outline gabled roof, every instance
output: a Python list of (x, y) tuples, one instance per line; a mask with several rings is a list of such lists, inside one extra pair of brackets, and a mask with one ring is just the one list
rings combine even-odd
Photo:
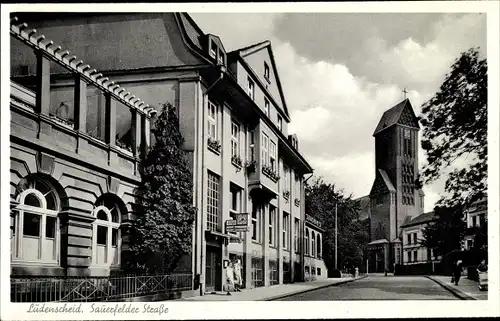
[(290, 117), (288, 111), (287, 105), (285, 99), (285, 97), (276, 64), (272, 48), (271, 41), (267, 40), (255, 44), (232, 51), (228, 55), (228, 57), (239, 57), (242, 62), (248, 67), (250, 67), (243, 58), (256, 52), (267, 48), (268, 50), (272, 66), (276, 80), (277, 85), (280, 96), (284, 114), (286, 119), (290, 122)]
[(194, 45), (200, 49), (201, 51), (203, 48), (201, 42), (201, 37), (205, 35), (204, 33), (191, 17), (189, 14), (185, 13), (180, 13), (179, 15), (179, 19), (182, 24), (187, 35)]
[(389, 190), (389, 191), (394, 192), (396, 192), (396, 190), (387, 174), (385, 170), (379, 169), (378, 170), (378, 171), (383, 179), (384, 182)]
[(385, 170), (379, 169), (378, 168), (377, 173), (374, 182), (370, 191), (370, 196), (373, 194), (378, 182), (382, 182), (389, 192), (396, 192), (396, 190)]
[(435, 220), (436, 218), (433, 211), (425, 213), (419, 215), (415, 217), (409, 221), (403, 224), (401, 227), (407, 227), (411, 226), (418, 225), (430, 222)]
[(413, 108), (409, 100), (410, 99), (405, 99), (391, 108), (384, 112), (373, 134), (373, 136), (384, 130), (391, 127), (400, 122), (401, 116), (405, 109), (409, 109), (414, 119), (414, 123), (412, 127), (420, 129), (419, 123), (418, 123), (416, 115), (414, 113)]

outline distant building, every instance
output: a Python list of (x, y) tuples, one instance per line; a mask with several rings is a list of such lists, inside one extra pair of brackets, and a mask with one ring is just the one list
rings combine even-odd
[[(370, 242), (368, 247), (370, 271), (382, 272), (386, 270), (392, 271), (394, 264), (402, 264), (401, 250), (402, 224), (410, 217), (414, 217), (423, 213), (424, 203), (424, 194), (422, 190), (416, 188), (415, 183), (419, 173), (418, 164), (418, 133), (420, 126), (409, 99), (405, 99), (385, 112), (382, 116), (374, 132), (375, 142), (375, 179), (369, 195), (370, 235)], [(361, 199), (361, 204), (366, 204), (366, 197)]]
[(321, 226), (321, 223), (312, 216), (306, 214), (305, 235), (305, 247), (304, 251), (305, 261), (305, 280), (314, 280), (327, 278), (328, 274), (327, 268), (322, 258), (323, 245), (322, 244), (322, 234), (324, 231)]
[(402, 260), (399, 260), (402, 264), (407, 265), (417, 264), (431, 262), (433, 261), (438, 262), (438, 258), (434, 257), (433, 250), (428, 248), (423, 245), (424, 231), (428, 224), (432, 224), (436, 219), (434, 212), (428, 212), (419, 215), (409, 220), (401, 226), (402, 232)]
[(463, 246), (465, 250), (471, 250), (474, 246), (474, 238), (480, 227), (484, 226), (486, 222), (487, 218), (487, 198), (484, 198), (473, 203), (465, 213), (466, 225), (467, 223), (466, 233)]

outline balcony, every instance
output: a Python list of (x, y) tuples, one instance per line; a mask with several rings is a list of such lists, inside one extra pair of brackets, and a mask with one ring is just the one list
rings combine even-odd
[(117, 84), (63, 50), (41, 36), (37, 36), (35, 30), (29, 30), (26, 24), (19, 24), (15, 18), (11, 20), (12, 49), (20, 59), (14, 58), (11, 67), (11, 132), (18, 142), (25, 144), (34, 144), (61, 153), (92, 165), (104, 167), (112, 166), (114, 170), (130, 177), (137, 176), (141, 153), (146, 153), (149, 142), (149, 119), (156, 111), (152, 108)]

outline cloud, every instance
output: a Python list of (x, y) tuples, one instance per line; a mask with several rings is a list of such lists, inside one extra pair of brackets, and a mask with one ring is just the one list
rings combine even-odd
[(200, 27), (203, 30), (207, 33), (211, 33), (220, 36), (226, 50), (230, 51), (263, 41), (268, 37), (272, 37), (275, 21), (283, 14), (279, 13), (189, 13)]
[[(420, 114), (422, 104), (435, 94), (454, 59), (471, 46), (481, 46), (485, 52), (486, 34), (486, 15), (471, 14), (281, 14), (258, 13), (254, 14), (192, 14), (203, 30), (220, 36), (227, 50), (232, 50), (265, 40), (271, 40), (292, 122), (289, 126), (289, 132), (298, 134), (300, 151), (315, 169), (315, 173), (358, 197), (368, 195), (374, 178), (374, 143), (373, 132), (383, 112), (403, 99), (402, 88), (406, 87), (416, 115)], [(426, 195), (425, 210), (430, 211), (444, 189), (444, 178), (423, 188)], [(419, 149), (419, 166), (425, 163), (424, 152)]]

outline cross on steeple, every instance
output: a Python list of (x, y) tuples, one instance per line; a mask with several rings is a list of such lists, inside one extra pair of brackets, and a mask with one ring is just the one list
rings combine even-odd
[(402, 91), (404, 94), (404, 99), (408, 98), (407, 97), (407, 94), (408, 92), (406, 88), (405, 87)]

